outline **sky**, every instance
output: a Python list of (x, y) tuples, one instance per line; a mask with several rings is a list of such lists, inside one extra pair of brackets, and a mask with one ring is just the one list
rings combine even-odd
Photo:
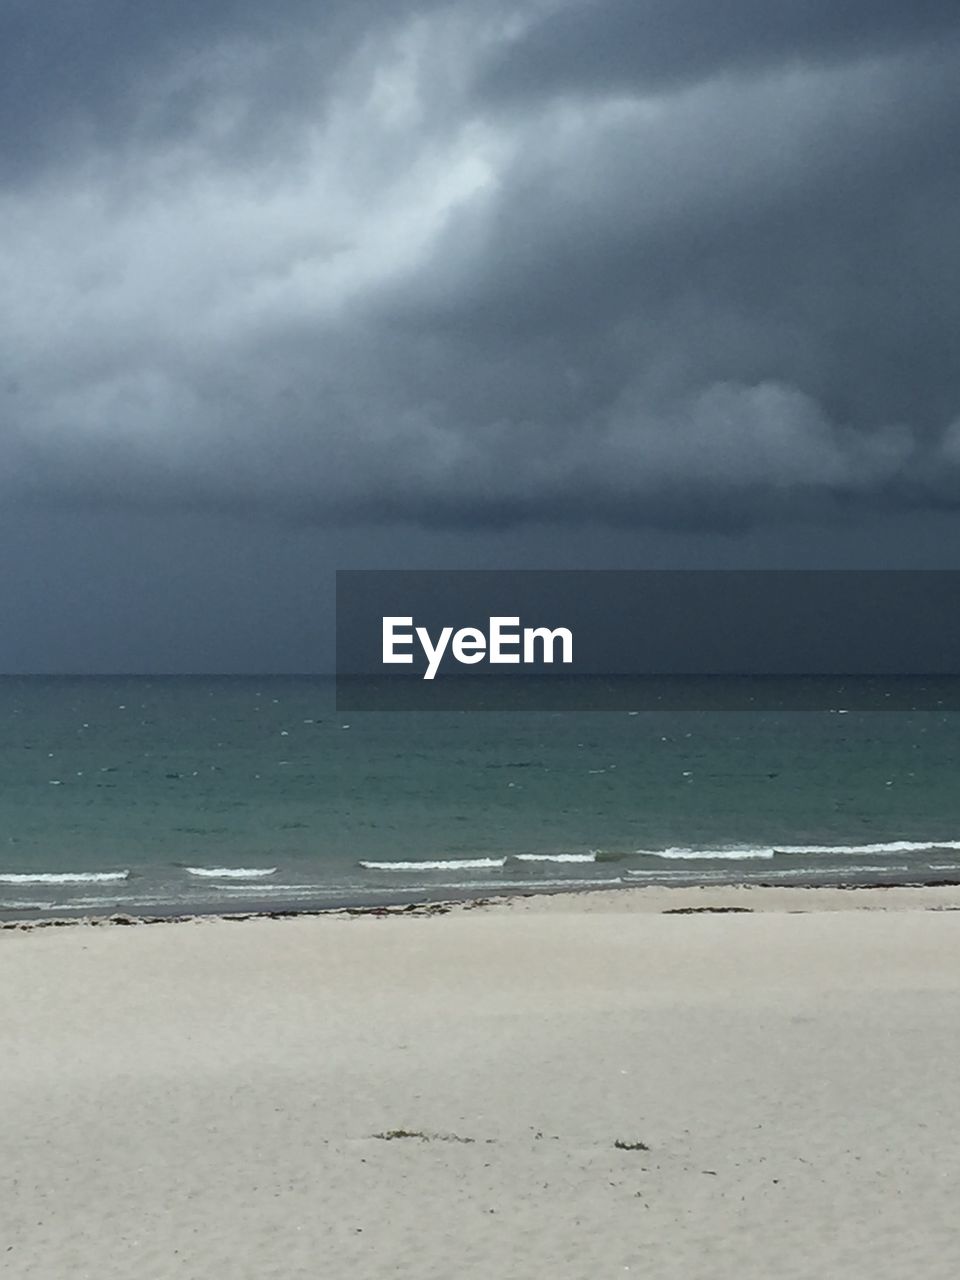
[(954, 0), (373, 0), (211, 0), (148, 5), (122, 0), (2, 0), (0, 37), (0, 671), (299, 671), (329, 668), (335, 568), (960, 567), (960, 8)]

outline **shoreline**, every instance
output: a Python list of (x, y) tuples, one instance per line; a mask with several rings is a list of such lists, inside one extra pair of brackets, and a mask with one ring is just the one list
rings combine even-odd
[(378, 902), (348, 900), (282, 908), (259, 902), (231, 912), (214, 903), (187, 912), (176, 909), (103, 914), (39, 915), (0, 918), (0, 932), (25, 932), (53, 928), (183, 924), (207, 921), (241, 922), (309, 918), (434, 916), (480, 909), (577, 910), (636, 911), (666, 914), (833, 910), (960, 910), (960, 880), (818, 884), (744, 882), (721, 885), (633, 885), (561, 888), (492, 894), (480, 891), (462, 895), (417, 895), (407, 902), (388, 895)]

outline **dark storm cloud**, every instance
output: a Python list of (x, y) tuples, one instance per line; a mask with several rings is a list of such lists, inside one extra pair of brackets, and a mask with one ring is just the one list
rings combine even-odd
[(322, 103), (332, 88), (339, 61), (351, 53), (369, 30), (400, 21), (414, 6), (411, 0), (326, 0), (322, 22), (315, 21), (318, 6), (310, 0), (281, 0), (266, 6), (258, 0), (172, 0), (160, 5), (128, 0), (7, 0), (0, 12), (0, 156), (8, 180), (54, 164), (68, 165), (89, 148), (116, 147), (203, 132), (210, 116), (225, 108), (231, 115), (230, 141), (239, 148), (267, 123), (274, 131), (284, 113)]
[(496, 53), (485, 70), (484, 79), (492, 94), (533, 95), (577, 89), (603, 93), (629, 88), (643, 92), (686, 85), (725, 72), (746, 73), (780, 67), (811, 66), (905, 50), (914, 44), (955, 37), (960, 29), (960, 9), (948, 0), (791, 0), (567, 0), (549, 8), (515, 40)]
[(4, 496), (82, 505), (261, 513), (293, 523), (409, 520), (426, 527), (499, 526), (544, 519), (731, 529), (823, 512), (952, 507), (960, 490), (960, 237), (960, 72), (956, 5), (694, 3), (329, 5), (227, 3), (150, 9), (106, 1), (88, 6), (25, 4), (8, 9), (6, 98), (8, 186), (0, 195), (0, 281), (9, 303), (0, 318), (0, 488)]
[[(859, 428), (898, 423), (935, 431), (958, 412), (960, 379), (953, 338), (960, 320), (960, 239), (952, 231), (960, 206), (960, 168), (953, 157), (960, 124), (956, 58), (930, 53), (845, 77), (705, 89), (673, 104), (663, 118), (618, 117), (595, 131), (576, 168), (569, 165), (569, 148), (550, 137), (555, 121), (548, 114), (520, 153), (479, 233), (480, 250), (462, 264), (460, 274), (438, 273), (430, 306), (438, 327), (450, 324), (489, 338), (506, 332), (511, 343), (551, 334), (585, 379), (602, 369), (604, 388), (615, 397), (643, 369), (648, 389), (728, 384), (783, 383), (813, 397), (834, 420)], [(455, 223), (448, 235), (449, 248), (465, 237)]]

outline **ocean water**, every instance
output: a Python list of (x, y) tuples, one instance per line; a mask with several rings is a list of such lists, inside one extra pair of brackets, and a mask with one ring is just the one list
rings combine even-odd
[(9, 678), (0, 679), (0, 913), (3, 917), (295, 907), (640, 883), (886, 883), (960, 879), (960, 714), (940, 711), (797, 711), (336, 713), (331, 680), (320, 678)]

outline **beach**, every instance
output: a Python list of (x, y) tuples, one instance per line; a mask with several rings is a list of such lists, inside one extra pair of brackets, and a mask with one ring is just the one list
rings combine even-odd
[(425, 911), (186, 921), (129, 927), (85, 924), (0, 929), (0, 1261), (4, 1276), (144, 1280), (154, 1277), (484, 1277), (749, 1277), (950, 1277), (959, 1265), (956, 1063), (960, 1060), (960, 887), (875, 889), (647, 888), (523, 898)]

